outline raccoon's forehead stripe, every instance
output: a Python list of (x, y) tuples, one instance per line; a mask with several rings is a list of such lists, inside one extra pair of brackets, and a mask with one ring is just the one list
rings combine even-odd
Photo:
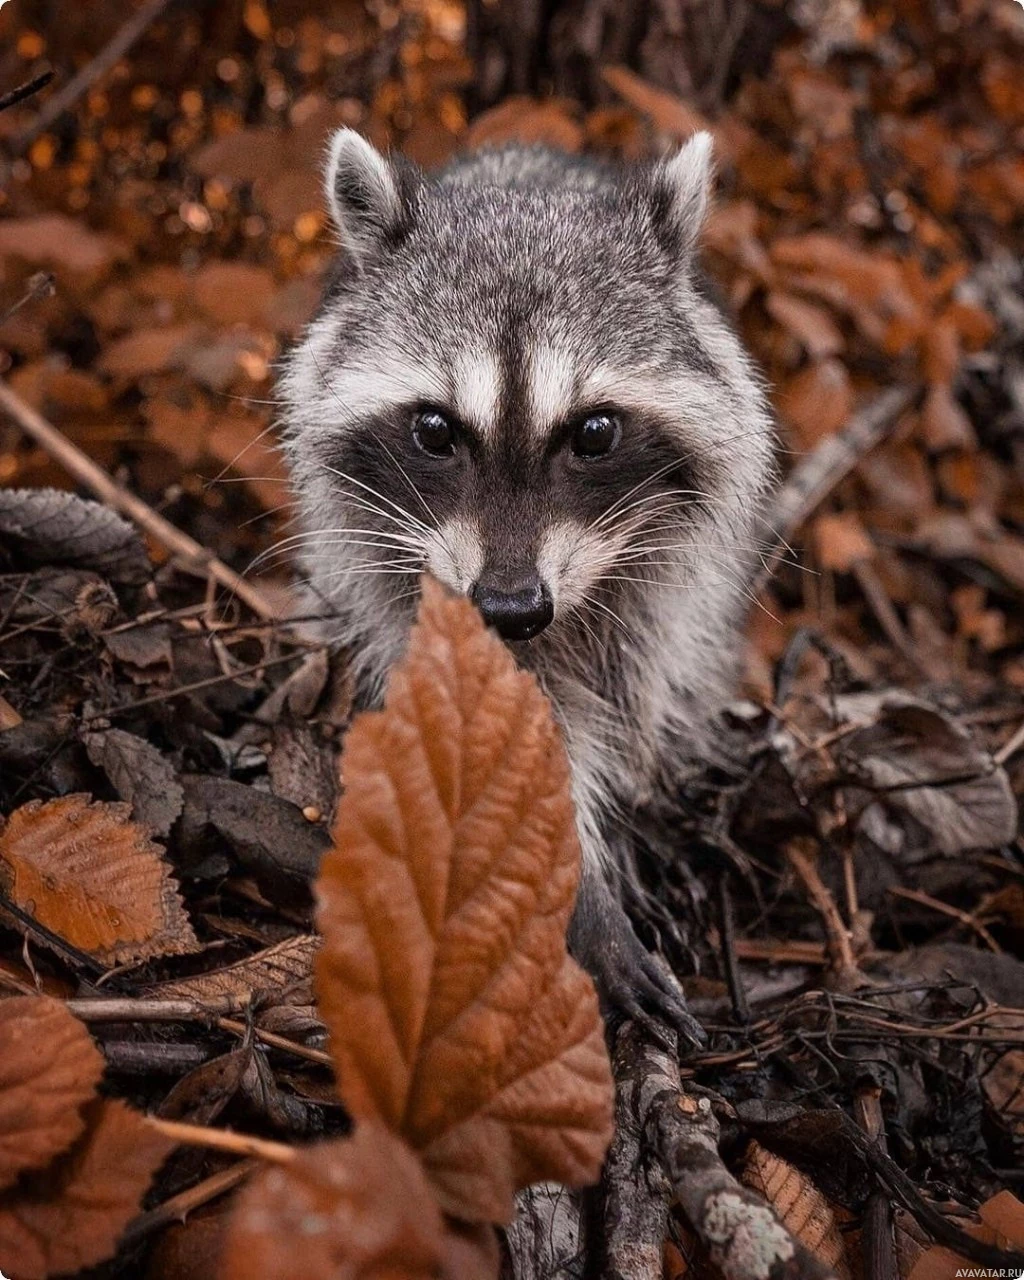
[(544, 435), (547, 431), (563, 422), (575, 407), (578, 398), (575, 392), (576, 375), (573, 358), (570, 352), (551, 345), (538, 346), (532, 354), (526, 376), (530, 426), (535, 434)]
[(502, 373), (498, 359), (488, 350), (478, 349), (463, 354), (453, 368), (454, 403), (460, 417), (479, 432), (485, 439), (493, 436), (497, 429), (502, 395)]

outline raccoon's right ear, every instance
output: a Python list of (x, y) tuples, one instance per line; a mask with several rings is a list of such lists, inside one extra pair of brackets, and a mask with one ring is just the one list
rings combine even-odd
[(703, 131), (693, 135), (685, 145), (669, 159), (658, 164), (653, 175), (654, 216), (659, 235), (674, 256), (681, 260), (689, 259), (696, 250), (707, 214), (714, 177), (713, 140), (709, 132)]
[(357, 262), (390, 242), (394, 243), (409, 223), (410, 209), (407, 189), (412, 174), (381, 154), (355, 130), (342, 127), (331, 139), (325, 177), (326, 195), (332, 215), (345, 247)]

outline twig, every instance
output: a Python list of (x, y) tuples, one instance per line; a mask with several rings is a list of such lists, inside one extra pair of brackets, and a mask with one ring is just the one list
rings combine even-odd
[[(206, 1004), (187, 999), (139, 999), (125, 997), (106, 999), (72, 999), (65, 1002), (68, 1009), (73, 1015), (90, 1024), (127, 1022), (198, 1022), (213, 1026), (232, 1035), (243, 1037), (249, 1033), (245, 1024), (221, 1015), (237, 1007), (239, 1002), (228, 996)], [(333, 1067), (333, 1061), (328, 1053), (254, 1026), (253, 1034), (261, 1043), (323, 1066)]]
[[(333, 1069), (335, 1063), (328, 1052), (312, 1048), (255, 1026), (253, 1033), (256, 1039), (270, 1047), (282, 1050), (304, 1059)], [(217, 1018), (216, 1025), (221, 1029), (243, 1037), (247, 1030), (244, 1024), (225, 1018)]]
[(5, 310), (0, 316), (0, 325), (4, 324), (23, 307), (29, 303), (45, 297), (52, 296), (55, 291), (55, 285), (54, 276), (47, 272), (37, 272), (28, 280), (26, 291), (21, 298)]
[(71, 79), (62, 89), (47, 100), (36, 119), (14, 141), (15, 150), (21, 154), (66, 111), (70, 109), (96, 81), (115, 65), (168, 6), (171, 0), (149, 0), (124, 24), (104, 48)]
[(239, 1184), (259, 1168), (259, 1162), (253, 1159), (244, 1159), (203, 1180), (192, 1187), (172, 1197), (135, 1219), (128, 1227), (122, 1237), (122, 1244), (136, 1242), (162, 1227), (185, 1221), (190, 1213), (219, 1197)]
[(1006, 743), (993, 754), (993, 759), (997, 765), (1003, 765), (1024, 746), (1024, 723), (1022, 723)]
[[(614, 1059), (614, 1073), (616, 1084), (616, 1111), (615, 1134), (602, 1179), (605, 1192), (606, 1264), (603, 1274), (609, 1280), (659, 1280), (663, 1273), (663, 1245), (668, 1229), (668, 1187), (656, 1164), (652, 1170), (642, 1154), (642, 1118), (638, 1105), (643, 1040), (639, 1028), (627, 1022), (617, 1037)], [(651, 1186), (656, 1177), (663, 1185)]]
[(766, 519), (776, 546), (765, 556), (754, 583), (754, 594), (763, 589), (771, 579), (790, 541), (805, 521), (852, 471), (865, 456), (889, 435), (902, 412), (917, 398), (918, 387), (899, 387), (885, 390), (853, 417), (842, 431), (824, 441), (795, 467), (778, 493)]
[(0, 406), (18, 426), (77, 481), (110, 507), (131, 519), (145, 532), (184, 562), (185, 567), (216, 582), (233, 593), (262, 618), (274, 618), (277, 612), (260, 592), (200, 544), (173, 525), (141, 499), (114, 481), (80, 449), (4, 383), (0, 382)]
[(291, 1163), (296, 1158), (297, 1149), (288, 1145), (250, 1135), (238, 1134), (232, 1131), (167, 1120), (150, 1115), (144, 1118), (149, 1126), (178, 1144), (198, 1146), (242, 1156), (253, 1157), (275, 1164), (283, 1165)]
[(734, 914), (729, 882), (729, 874), (726, 870), (720, 877), (719, 887), (722, 950), (727, 983), (735, 1017), (740, 1026), (750, 1022), (750, 1010), (738, 962), (736, 946)]
[(238, 1002), (229, 997), (213, 1000), (209, 1006), (187, 999), (152, 999), (124, 997), (91, 999), (87, 998), (70, 999), (65, 1002), (68, 1011), (84, 1022), (97, 1024), (124, 1022), (213, 1022), (220, 1015), (237, 1006)]
[(789, 1232), (766, 1202), (738, 1182), (727, 1169), (718, 1152), (719, 1125), (708, 1096), (691, 1085), (692, 1092), (680, 1092), (678, 1066), (661, 1048), (648, 1044), (642, 1049), (642, 1077), (638, 1092), (645, 1134), (663, 1167), (675, 1198), (726, 1280), (760, 1280), (769, 1275), (775, 1280), (835, 1280), (835, 1273)]
[[(865, 1212), (862, 1245), (866, 1280), (898, 1280), (898, 1270), (896, 1261), (892, 1209), (889, 1199), (879, 1191), (874, 1191), (868, 1200)], [(880, 1102), (881, 1092), (875, 1085), (859, 1089), (854, 1099), (854, 1112), (857, 1122), (882, 1154), (888, 1154)]]
[(833, 964), (841, 982), (857, 981), (860, 976), (858, 964), (853, 951), (850, 932), (842, 918), (834, 900), (818, 873), (813, 856), (806, 849), (804, 840), (798, 838), (787, 842), (785, 853), (788, 862), (799, 878), (814, 908), (822, 919)]
[(226, 675), (222, 674), (210, 677), (139, 699), (123, 705), (105, 708), (89, 716), (83, 717), (82, 723), (86, 725), (151, 705), (162, 703), (172, 699), (236, 680), (297, 660), (301, 657), (301, 653), (297, 652), (258, 662)]
[(51, 69), (38, 75), (31, 80), (0, 96), (0, 112), (5, 110), (19, 103), (32, 96), (46, 86), (54, 77), (55, 72)]
[(933, 897), (925, 892), (893, 885), (888, 891), (893, 895), (918, 904), (955, 919), (976, 933), (993, 953), (998, 954), (1003, 950), (988, 929), (970, 913)]

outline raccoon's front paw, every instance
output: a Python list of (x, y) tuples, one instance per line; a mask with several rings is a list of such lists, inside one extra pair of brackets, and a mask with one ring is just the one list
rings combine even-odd
[(684, 994), (676, 979), (660, 959), (645, 949), (621, 905), (608, 893), (597, 893), (579, 902), (570, 935), (570, 951), (594, 979), (605, 1018), (610, 1022), (632, 1019), (644, 1027), (653, 1038), (674, 1052), (677, 1046), (670, 1041), (672, 1030), (682, 1037), (680, 1048), (700, 1048), (706, 1043), (706, 1034), (688, 1011)]

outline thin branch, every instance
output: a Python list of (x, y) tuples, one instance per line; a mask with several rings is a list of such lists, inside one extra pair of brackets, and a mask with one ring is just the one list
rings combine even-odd
[(661, 1049), (649, 1043), (642, 1048), (638, 1100), (646, 1137), (661, 1163), (675, 1199), (726, 1280), (762, 1280), (767, 1274), (778, 1280), (835, 1280), (835, 1273), (792, 1235), (765, 1201), (737, 1181), (727, 1169), (718, 1151), (720, 1128), (709, 1097), (693, 1085), (688, 1092), (680, 1091), (678, 1065)]
[(141, 529), (182, 561), (185, 567), (216, 582), (234, 594), (259, 616), (267, 619), (276, 617), (275, 609), (259, 590), (246, 581), (195, 540), (172, 524), (141, 499), (117, 483), (62, 433), (4, 383), (0, 382), (0, 406), (22, 430), (77, 481), (92, 492), (98, 499), (135, 522)]
[(916, 386), (891, 388), (883, 392), (852, 417), (843, 430), (823, 441), (816, 449), (797, 464), (777, 494), (766, 521), (776, 544), (771, 553), (763, 557), (762, 566), (752, 587), (755, 595), (768, 584), (795, 534), (804, 523), (870, 451), (879, 445), (893, 430), (900, 416), (917, 398), (919, 390)]
[(257, 1158), (274, 1164), (283, 1165), (293, 1162), (297, 1155), (297, 1149), (288, 1145), (250, 1135), (238, 1134), (232, 1131), (167, 1120), (151, 1115), (145, 1117), (147, 1125), (177, 1144), (197, 1146), (241, 1156)]
[(31, 80), (0, 96), (0, 113), (32, 96), (46, 86), (54, 77), (55, 72), (51, 69), (38, 75)]
[(176, 1223), (183, 1223), (190, 1213), (228, 1192), (247, 1178), (260, 1167), (256, 1159), (246, 1159), (233, 1164), (201, 1181), (194, 1186), (172, 1197), (135, 1219), (129, 1226), (122, 1237), (122, 1244), (133, 1243), (161, 1228)]
[(43, 133), (48, 129), (85, 94), (93, 84), (115, 65), (170, 4), (172, 0), (148, 0), (145, 4), (124, 24), (104, 48), (71, 79), (62, 89), (47, 100), (37, 117), (14, 141), (14, 149), (21, 154)]

